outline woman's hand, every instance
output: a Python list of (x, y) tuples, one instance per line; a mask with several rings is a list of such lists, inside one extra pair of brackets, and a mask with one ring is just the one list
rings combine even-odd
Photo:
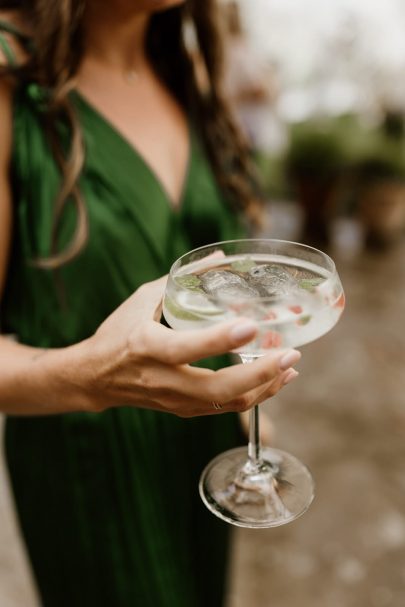
[(190, 363), (209, 356), (225, 353), (249, 341), (256, 335), (257, 326), (247, 319), (223, 323), (203, 330), (175, 331), (160, 324), (161, 304), (166, 282), (166, 277), (142, 286), (111, 315), (99, 328), (93, 337), (86, 342), (85, 366), (87, 370), (83, 386), (87, 395), (90, 410), (99, 411), (112, 406), (128, 405), (168, 412), (184, 417), (189, 417), (235, 411), (245, 411), (277, 393), (283, 385), (295, 377), (297, 373), (290, 368), (300, 359), (300, 353), (294, 350), (287, 350), (267, 355), (248, 365), (239, 364), (216, 371), (194, 367)]

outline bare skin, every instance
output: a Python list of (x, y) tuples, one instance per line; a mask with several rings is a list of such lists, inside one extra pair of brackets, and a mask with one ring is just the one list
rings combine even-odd
[[(108, 120), (142, 156), (154, 172), (167, 194), (172, 205), (178, 206), (187, 171), (189, 155), (189, 132), (186, 117), (177, 103), (164, 87), (154, 72), (145, 55), (143, 43), (148, 20), (148, 13), (133, 8), (134, 4), (151, 6), (158, 3), (147, 0), (138, 3), (118, 2), (113, 17), (110, 0), (91, 0), (86, 17), (88, 49), (77, 78), (77, 87), (82, 96)], [(136, 73), (134, 81), (127, 79), (133, 69)], [(169, 6), (180, 2), (163, 2), (159, 4)], [(130, 12), (127, 5), (132, 5)]]
[[(183, 417), (247, 410), (278, 392), (282, 386), (297, 375), (291, 367), (299, 360), (300, 354), (293, 350), (270, 354), (249, 365), (238, 365), (215, 372), (190, 366), (192, 362), (208, 356), (226, 352), (252, 339), (256, 332), (255, 324), (243, 320), (219, 325), (204, 331), (176, 332), (159, 324), (162, 297), (166, 281), (165, 277), (141, 287), (110, 316), (89, 339), (66, 348), (44, 351), (0, 338), (0, 411), (16, 415), (37, 415), (78, 411), (100, 412), (110, 407), (125, 405), (170, 412)], [(91, 1), (87, 21), (87, 52), (78, 77), (78, 89), (128, 140), (146, 159), (164, 186), (173, 205), (179, 202), (188, 159), (188, 134), (186, 118), (176, 103), (156, 78), (144, 54), (142, 42), (150, 8), (156, 9), (175, 4), (178, 0), (99, 1), (92, 0), (99, 12), (93, 14)], [(8, 180), (10, 162), (12, 89), (4, 80), (0, 85), (0, 243), (0, 295), (4, 285), (12, 233), (10, 186)], [(123, 77), (130, 57), (140, 76), (131, 86)], [(220, 410), (213, 408), (213, 400), (223, 406)]]

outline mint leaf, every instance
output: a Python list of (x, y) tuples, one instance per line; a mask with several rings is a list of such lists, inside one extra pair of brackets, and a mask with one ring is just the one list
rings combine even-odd
[(197, 276), (193, 274), (186, 275), (175, 277), (175, 282), (180, 286), (189, 290), (193, 291), (202, 292), (202, 290), (200, 287), (201, 283), (201, 279)]
[(234, 271), (239, 272), (247, 272), (257, 265), (256, 264), (251, 258), (246, 258), (246, 259), (234, 261), (231, 265), (231, 267)]
[(322, 278), (310, 278), (308, 279), (303, 279), (299, 281), (298, 286), (303, 289), (310, 290), (314, 289), (326, 279)]
[(309, 323), (312, 317), (311, 315), (307, 315), (305, 316), (304, 316), (297, 321), (298, 325), (303, 326), (304, 326)]

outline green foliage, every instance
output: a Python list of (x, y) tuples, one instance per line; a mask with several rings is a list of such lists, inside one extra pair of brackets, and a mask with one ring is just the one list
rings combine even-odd
[(358, 161), (353, 166), (356, 179), (362, 183), (372, 183), (380, 181), (390, 180), (403, 181), (405, 178), (405, 151), (402, 143), (393, 141), (383, 137), (379, 141), (374, 147), (370, 147)]
[(332, 119), (324, 120), (315, 120), (293, 125), (290, 129), (289, 145), (283, 154), (273, 155), (262, 153), (256, 154), (255, 159), (265, 192), (271, 197), (288, 198), (292, 191), (292, 183), (297, 178), (327, 179), (339, 176), (353, 178), (362, 182), (386, 179), (405, 179), (405, 137), (401, 135), (401, 128), (396, 128), (394, 137), (385, 120), (379, 125), (367, 125), (362, 118), (351, 113)]
[(270, 197), (284, 197), (286, 192), (288, 189), (288, 185), (286, 182), (284, 170), (284, 160), (282, 155), (278, 155), (261, 152), (255, 153), (255, 163), (260, 177), (261, 185), (265, 193)]
[(341, 173), (347, 165), (347, 158), (344, 143), (339, 135), (331, 131), (307, 128), (297, 132), (292, 133), (290, 145), (285, 157), (285, 166), (287, 174), (292, 178), (309, 177), (334, 177)]

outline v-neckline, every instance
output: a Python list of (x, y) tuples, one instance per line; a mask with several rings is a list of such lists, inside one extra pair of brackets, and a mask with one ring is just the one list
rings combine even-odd
[(188, 117), (187, 118), (188, 149), (187, 160), (183, 177), (182, 185), (180, 191), (179, 199), (175, 201), (168, 191), (160, 176), (145, 157), (139, 150), (111, 120), (78, 90), (74, 89), (73, 94), (83, 107), (87, 110), (115, 136), (129, 151), (134, 156), (139, 160), (154, 182), (164, 197), (171, 210), (174, 214), (180, 214), (182, 210), (186, 196), (190, 178), (193, 156), (193, 131), (191, 123)]

